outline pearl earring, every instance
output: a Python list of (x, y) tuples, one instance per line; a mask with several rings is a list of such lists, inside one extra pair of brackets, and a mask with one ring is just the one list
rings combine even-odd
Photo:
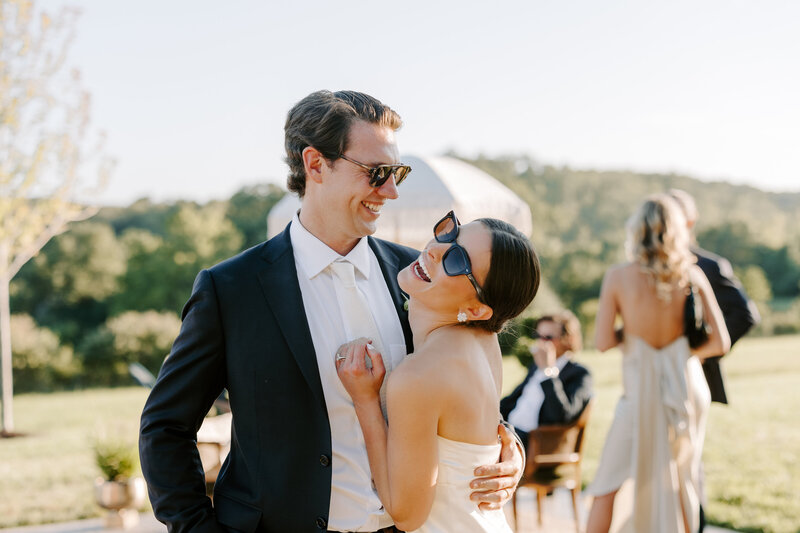
[(458, 322), (463, 323), (467, 321), (467, 314), (464, 312), (462, 311), (458, 313), (457, 318)]

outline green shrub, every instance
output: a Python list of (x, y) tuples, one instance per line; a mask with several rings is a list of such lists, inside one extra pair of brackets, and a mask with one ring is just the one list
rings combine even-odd
[(80, 348), (85, 370), (84, 377), (87, 385), (117, 386), (132, 383), (128, 370), (128, 364), (135, 362), (141, 363), (156, 375), (165, 357), (169, 353), (172, 343), (180, 328), (180, 320), (174, 313), (150, 311), (141, 312), (129, 311), (107, 320), (105, 324), (86, 337)]
[(12, 365), (13, 369), (14, 387), (16, 392), (47, 391), (69, 387), (80, 370), (80, 363), (74, 359), (72, 348), (61, 344), (57, 336), (47, 328), (39, 327), (29, 315), (17, 314), (11, 316)]
[(765, 336), (791, 334), (800, 332), (800, 298), (796, 298), (791, 300), (784, 299), (780, 300), (775, 300), (769, 304), (759, 304), (758, 306), (761, 317), (761, 321), (754, 330), (753, 334)]

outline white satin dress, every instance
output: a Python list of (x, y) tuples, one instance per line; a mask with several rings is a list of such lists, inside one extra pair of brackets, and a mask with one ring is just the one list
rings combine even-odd
[(434, 499), (430, 514), (423, 525), (412, 533), (496, 533), (512, 533), (502, 510), (485, 511), (479, 509), (476, 502), (471, 501), (469, 483), (474, 477), (474, 469), (481, 465), (497, 463), (502, 445), (480, 445), (450, 440), (438, 435), (438, 452), (439, 456), (437, 481)]
[(626, 523), (622, 530), (640, 533), (685, 533), (684, 511), (691, 533), (697, 531), (699, 520), (699, 471), (708, 411), (711, 399), (700, 361), (692, 355), (686, 338), (681, 336), (668, 345), (657, 349), (638, 337), (628, 335), (623, 348), (623, 395), (618, 404), (604, 447), (597, 473), (587, 492), (597, 497), (618, 489), (627, 480), (633, 480), (632, 517), (613, 516), (616, 524), (621, 517)]

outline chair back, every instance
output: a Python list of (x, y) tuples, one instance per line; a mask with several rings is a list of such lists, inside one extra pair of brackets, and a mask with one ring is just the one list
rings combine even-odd
[(566, 464), (579, 466), (582, 459), (586, 428), (591, 412), (593, 400), (590, 400), (576, 421), (569, 424), (547, 425), (541, 426), (529, 433), (529, 439), (526, 468), (523, 477), (533, 479), (537, 471), (543, 467), (551, 468)]

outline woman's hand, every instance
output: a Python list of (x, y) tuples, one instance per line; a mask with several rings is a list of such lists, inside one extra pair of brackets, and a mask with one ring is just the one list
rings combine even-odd
[[(343, 345), (337, 350), (335, 362), (337, 373), (345, 388), (355, 404), (366, 402), (379, 401), (379, 392), (386, 373), (381, 354), (372, 345), (370, 339), (360, 338)], [(368, 356), (372, 364), (368, 367), (366, 360)]]

